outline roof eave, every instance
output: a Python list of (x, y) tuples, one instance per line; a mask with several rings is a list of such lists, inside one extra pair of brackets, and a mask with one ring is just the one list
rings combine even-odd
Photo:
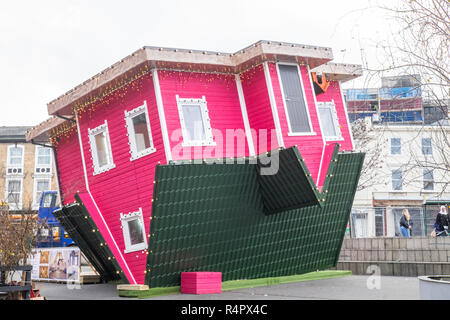
[(0, 143), (23, 143), (27, 141), (23, 135), (21, 136), (16, 136), (0, 137)]
[(321, 73), (325, 74), (328, 80), (344, 82), (352, 80), (362, 75), (362, 65), (351, 64), (333, 63), (328, 62), (317, 67), (311, 70), (313, 72)]
[(49, 133), (51, 129), (55, 128), (65, 122), (66, 120), (61, 118), (55, 117), (53, 117), (48, 119), (36, 126), (30, 129), (25, 133), (25, 137), (26, 141), (30, 142), (31, 141), (42, 143), (48, 143), (49, 141)]
[(267, 41), (260, 41), (236, 53), (231, 54), (225, 53), (194, 50), (148, 47), (142, 48), (89, 79), (63, 95), (48, 103), (48, 114), (53, 115), (73, 115), (73, 104), (89, 94), (104, 87), (127, 74), (137, 70), (141, 67), (184, 70), (191, 71), (239, 73), (263, 61), (295, 62), (309, 65), (311, 69), (333, 60), (332, 48)]

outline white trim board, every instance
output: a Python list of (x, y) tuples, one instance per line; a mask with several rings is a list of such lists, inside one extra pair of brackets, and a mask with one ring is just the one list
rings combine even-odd
[(250, 127), (247, 110), (245, 101), (245, 97), (243, 91), (241, 80), (239, 74), (236, 74), (235, 77), (236, 85), (238, 93), (241, 111), (245, 130), (249, 149), (249, 155), (251, 156), (255, 156), (256, 152), (254, 146), (253, 138), (252, 133)]
[(349, 120), (348, 114), (347, 103), (344, 98), (342, 90), (342, 84), (340, 80), (338, 83), (340, 91), (340, 94), (344, 109), (347, 123), (348, 128), (350, 136), (351, 144), (351, 149), (354, 150), (355, 146), (353, 138), (352, 128), (351, 124)]
[(274, 93), (271, 78), (267, 60), (263, 64), (264, 73), (265, 77), (266, 84), (268, 91), (271, 109), (272, 109), (272, 113), (275, 126), (275, 131), (276, 129), (278, 143), (279, 147), (283, 147), (284, 149), (284, 144), (280, 122)]
[(315, 93), (314, 88), (313, 82), (311, 76), (311, 71), (309, 65), (307, 65), (308, 78), (309, 78), (311, 89), (314, 100), (317, 117), (318, 117), (320, 132), (324, 146), (325, 146), (326, 142), (326, 140), (324, 136), (322, 124), (318, 108), (318, 103), (317, 98)]
[(89, 184), (87, 174), (86, 164), (85, 159), (82, 141), (81, 134), (81, 132), (78, 117), (76, 111), (75, 114), (75, 118), (77, 126), (78, 136), (79, 143), (82, 161), (84, 174), (85, 182), (86, 189), (89, 190)]
[(156, 101), (160, 123), (161, 130), (162, 134), (165, 153), (166, 158), (166, 162), (169, 163), (172, 159), (172, 155), (170, 143), (167, 126), (164, 110), (164, 107), (162, 97), (159, 80), (158, 75), (158, 70), (154, 67), (152, 74)]

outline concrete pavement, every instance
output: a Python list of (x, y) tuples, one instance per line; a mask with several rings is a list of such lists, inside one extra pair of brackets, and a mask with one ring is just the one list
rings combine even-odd
[[(360, 275), (339, 278), (309, 281), (229, 291), (219, 294), (197, 295), (178, 294), (154, 297), (153, 300), (331, 300), (415, 300), (419, 299), (419, 280), (414, 277), (402, 277), (382, 276), (378, 278)], [(49, 300), (105, 300), (128, 299), (117, 296), (116, 284), (97, 284), (81, 285), (79, 289), (75, 288), (68, 288), (65, 284), (41, 283), (41, 294)]]

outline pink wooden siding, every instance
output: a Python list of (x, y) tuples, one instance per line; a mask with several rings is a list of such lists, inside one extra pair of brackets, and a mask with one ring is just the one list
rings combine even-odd
[(66, 136), (61, 136), (56, 149), (57, 158), (59, 169), (59, 176), (62, 192), (62, 196), (61, 194), (63, 204), (71, 203), (75, 201), (74, 196), (77, 191), (84, 192), (86, 191), (85, 186), (85, 182), (81, 156), (77, 130)]
[(323, 149), (323, 141), (316, 107), (308, 71), (307, 66), (300, 66), (301, 78), (303, 83), (306, 101), (311, 120), (312, 130), (316, 135), (292, 136), (288, 136), (289, 130), (287, 117), (281, 90), (280, 81), (275, 63), (269, 63), (269, 67), (278, 113), (285, 148), (297, 145), (298, 148), (311, 174), (314, 181), (317, 181)]
[[(139, 86), (136, 82), (125, 87), (113, 97), (109, 97), (108, 103), (99, 104), (95, 111), (83, 113), (80, 122), (82, 141), (86, 162), (88, 180), (91, 193), (116, 241), (137, 283), (144, 284), (146, 261), (147, 257), (146, 252), (140, 251), (129, 253), (124, 253), (125, 247), (121, 226), (120, 213), (128, 214), (142, 208), (146, 233), (148, 236), (151, 212), (155, 167), (159, 161), (164, 165), (166, 162), (158, 112), (156, 105), (152, 76), (148, 75), (139, 80)], [(133, 161), (129, 161), (131, 156), (124, 116), (124, 110), (129, 111), (143, 104), (146, 99), (151, 128), (151, 132), (156, 152)], [(88, 136), (88, 128), (92, 129), (104, 123), (107, 120), (115, 169), (93, 176), (93, 165)], [(65, 168), (71, 164), (66, 163), (72, 161), (72, 157), (80, 155), (79, 149), (66, 155), (67, 152), (60, 156), (60, 167)], [(70, 179), (66, 177), (63, 188), (68, 188), (66, 185)], [(105, 237), (108, 244), (111, 248), (115, 245)]]
[(318, 185), (319, 191), (322, 191), (323, 184), (324, 184), (329, 166), (331, 161), (335, 146), (335, 143), (326, 143), (324, 149), (321, 162), (320, 175), (319, 174)]
[[(165, 71), (159, 71), (158, 73), (165, 115), (173, 160), (208, 158), (239, 157), (249, 156), (249, 152), (241, 109), (234, 75)], [(217, 146), (197, 147), (182, 147), (181, 123), (177, 104), (176, 95), (181, 99), (185, 98), (200, 99), (205, 95), (213, 136)], [(227, 140), (227, 129), (236, 130), (239, 138), (230, 135)], [(241, 139), (240, 148), (237, 139)]]
[(270, 103), (263, 67), (263, 65), (259, 65), (245, 72), (240, 75), (247, 111), (250, 127), (252, 131), (253, 140), (256, 154), (260, 154), (279, 147), (276, 135), (275, 125)]
[[(99, 210), (94, 210), (95, 220), (105, 239), (119, 261), (123, 255), (124, 259), (119, 262), (123, 268), (128, 268), (138, 284), (144, 284), (147, 255), (146, 250), (129, 253), (124, 253), (125, 247), (120, 217), (121, 213), (126, 214), (142, 208), (146, 234), (148, 236), (151, 213), (155, 168), (158, 163), (166, 164), (162, 133), (153, 84), (152, 75), (148, 74), (110, 95), (97, 105), (94, 110), (82, 113), (79, 121), (83, 150), (85, 158), (89, 187), (93, 199), (87, 200), (97, 204)], [(249, 151), (237, 88), (234, 75), (213, 74), (170, 71), (158, 71), (162, 99), (172, 153), (173, 160), (201, 158), (234, 157), (249, 156)], [(313, 130), (316, 134), (307, 136), (289, 136), (287, 120), (276, 65), (269, 62), (269, 67), (285, 148), (297, 145), (314, 180), (322, 186), (329, 163), (329, 145), (325, 148), (319, 125), (318, 115), (307, 67), (301, 65), (300, 70)], [(257, 155), (279, 147), (264, 72), (263, 65), (259, 65), (240, 75), (250, 125)], [(181, 147), (182, 138), (180, 118), (176, 98), (176, 94), (181, 98), (201, 99), (205, 95), (211, 125), (217, 146), (207, 147)], [(65, 204), (73, 201), (75, 192), (87, 193), (84, 183), (84, 175), (77, 132), (67, 137), (62, 137), (57, 149), (63, 200)], [(147, 103), (152, 137), (156, 152), (133, 161), (131, 157), (124, 113), (142, 105), (145, 99)], [(115, 168), (93, 176), (93, 164), (88, 135), (88, 128), (93, 129), (103, 124), (107, 120), (113, 158)], [(352, 145), (338, 83), (333, 83), (326, 93), (317, 97), (318, 101), (335, 101), (344, 141), (340, 142), (342, 150), (352, 150)], [(238, 148), (236, 136), (227, 138), (227, 128), (240, 131), (243, 147)], [(130, 274), (123, 269), (129, 280), (133, 284)], [(105, 233), (111, 231), (115, 241)], [(200, 150), (200, 153), (190, 153), (194, 150)], [(321, 170), (320, 165), (322, 157), (324, 159)]]
[(340, 86), (339, 82), (332, 81), (326, 92), (323, 93), (316, 96), (316, 100), (319, 102), (329, 102), (334, 100), (336, 110), (339, 122), (339, 124), (343, 140), (335, 141), (340, 144), (340, 151), (352, 151), (353, 148), (349, 124), (347, 120), (345, 107), (342, 98), (340, 90)]

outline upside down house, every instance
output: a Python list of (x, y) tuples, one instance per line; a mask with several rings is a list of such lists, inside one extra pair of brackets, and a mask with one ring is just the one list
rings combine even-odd
[(351, 131), (341, 87), (342, 82), (361, 76), (360, 66), (331, 63), (333, 51), (329, 48), (267, 41), (260, 41), (236, 53), (226, 53), (152, 47), (144, 47), (104, 70), (48, 104), (49, 119), (28, 131), (27, 140), (52, 146), (57, 167), (59, 193), (64, 206), (55, 215), (105, 280), (121, 278), (131, 284), (147, 284), (151, 287), (179, 286), (181, 271), (222, 271), (223, 280), (247, 279), (298, 274), (336, 266), (364, 156), (354, 152)]

